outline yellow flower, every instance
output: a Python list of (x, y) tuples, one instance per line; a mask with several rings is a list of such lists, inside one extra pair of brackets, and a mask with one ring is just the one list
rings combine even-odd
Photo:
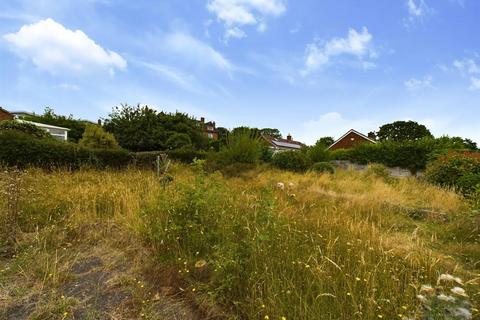
[(360, 281), (362, 280), (358, 277), (354, 278), (357, 280), (355, 281)]
[(282, 315), (281, 320), (286, 320), (286, 318), (287, 317), (283, 316)]
[(267, 320), (269, 319), (269, 316), (267, 315), (265, 315), (264, 319)]

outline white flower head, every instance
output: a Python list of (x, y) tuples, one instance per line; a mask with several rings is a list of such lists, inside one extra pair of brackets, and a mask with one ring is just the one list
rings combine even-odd
[(451, 292), (457, 295), (465, 297), (469, 297), (468, 296), (463, 288), (459, 287), (455, 287), (451, 289)]
[(459, 277), (455, 277), (447, 273), (448, 274), (441, 274), (438, 279), (437, 283), (444, 282), (455, 282), (459, 284), (463, 284), (461, 279)]
[(453, 297), (448, 295), (442, 294), (441, 294), (437, 296), (437, 299), (442, 300), (442, 301), (452, 303), (456, 301), (457, 300)]
[(460, 317), (466, 320), (468, 320), (472, 319), (472, 315), (470, 311), (469, 310), (465, 308), (459, 307), (460, 308), (456, 308), (453, 313), (454, 315), (455, 316)]
[(417, 294), (417, 299), (421, 300), (420, 301), (420, 302), (425, 303), (428, 301), (426, 297), (424, 295), (420, 294), (418, 296)]
[(281, 190), (284, 190), (285, 188), (285, 187), (284, 183), (280, 182), (277, 183), (277, 188)]
[(422, 285), (420, 289), (421, 294), (422, 293), (426, 293), (429, 294), (434, 292), (434, 288), (430, 285)]

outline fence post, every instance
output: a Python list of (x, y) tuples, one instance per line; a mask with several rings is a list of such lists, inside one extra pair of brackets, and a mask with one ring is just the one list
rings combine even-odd
[(160, 155), (157, 155), (156, 162), (156, 166), (157, 178), (161, 177), (160, 176)]

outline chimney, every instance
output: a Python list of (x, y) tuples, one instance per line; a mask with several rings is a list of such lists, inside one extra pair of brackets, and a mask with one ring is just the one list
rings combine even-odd
[(201, 117), (200, 120), (201, 123), (204, 123), (205, 122), (205, 118), (203, 117)]
[(292, 137), (290, 133), (287, 135), (287, 140), (290, 141), (292, 141)]
[(373, 132), (369, 132), (368, 135), (368, 137), (372, 140), (376, 141), (376, 133), (372, 131)]

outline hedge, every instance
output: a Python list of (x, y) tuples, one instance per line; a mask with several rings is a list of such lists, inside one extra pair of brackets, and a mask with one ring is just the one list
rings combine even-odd
[(339, 150), (332, 153), (333, 158), (337, 160), (348, 160), (360, 164), (378, 163), (383, 164), (389, 167), (399, 167), (408, 169), (414, 173), (420, 170), (424, 170), (427, 164), (431, 158), (431, 154), (434, 149), (434, 144), (427, 141), (408, 141), (403, 143), (395, 142), (385, 142), (374, 144), (361, 144), (352, 149), (346, 150)]
[(26, 167), (33, 166), (45, 168), (65, 167), (75, 169), (84, 166), (91, 166), (97, 168), (120, 168), (125, 167), (131, 162), (132, 158), (129, 152), (125, 150), (110, 150), (88, 149), (71, 143), (61, 142), (50, 139), (40, 139), (15, 130), (2, 130), (0, 133), (0, 164), (9, 166)]
[(310, 165), (310, 160), (306, 154), (302, 152), (298, 151), (285, 151), (281, 152), (277, 152), (273, 157), (272, 164), (276, 167), (281, 169), (293, 171), (300, 172), (307, 170)]

